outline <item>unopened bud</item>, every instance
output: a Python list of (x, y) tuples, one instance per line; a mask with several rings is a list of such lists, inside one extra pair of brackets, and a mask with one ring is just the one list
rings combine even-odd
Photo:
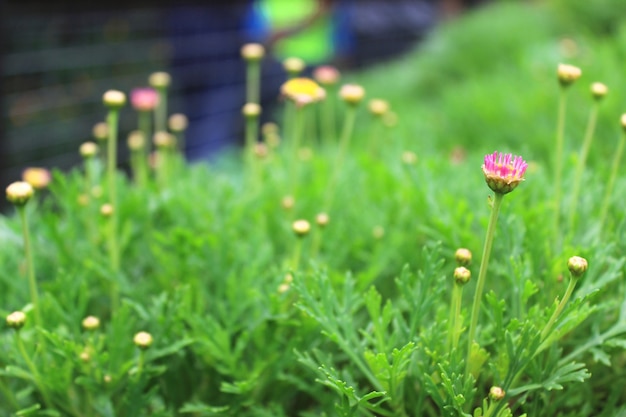
[(118, 109), (122, 107), (126, 104), (126, 96), (123, 92), (116, 90), (109, 90), (104, 93), (103, 98), (103, 102), (106, 107), (113, 109)]
[(407, 165), (415, 165), (417, 162), (418, 158), (416, 154), (414, 152), (410, 151), (404, 151), (402, 154), (401, 158), (403, 163)]
[(176, 139), (171, 133), (165, 132), (160, 131), (155, 133), (153, 137), (153, 141), (154, 145), (158, 148), (173, 148), (176, 143)]
[(94, 125), (92, 130), (92, 134), (94, 138), (100, 141), (103, 141), (108, 139), (108, 124), (105, 122), (99, 122)]
[(297, 75), (301, 73), (305, 68), (306, 64), (303, 60), (297, 57), (289, 57), (283, 61), (283, 66), (286, 72), (291, 75)]
[(293, 196), (289, 195), (287, 195), (281, 200), (281, 204), (284, 209), (286, 210), (290, 210), (294, 207), (295, 203), (295, 200)]
[(34, 194), (34, 190), (32, 186), (27, 182), (23, 181), (18, 181), (10, 184), (6, 189), (6, 197), (9, 202), (17, 206), (21, 206), (25, 205), (28, 201)]
[(241, 56), (247, 61), (258, 61), (262, 59), (265, 53), (265, 49), (261, 44), (255, 43), (249, 43), (244, 45), (241, 49)]
[(186, 115), (179, 113), (175, 113), (170, 116), (168, 120), (168, 125), (170, 130), (175, 133), (182, 132), (186, 130), (188, 126), (188, 119)]
[(467, 266), (471, 264), (472, 258), (472, 254), (470, 250), (465, 248), (460, 248), (456, 250), (455, 255), (455, 259), (457, 263), (458, 266)]
[(330, 219), (328, 214), (324, 212), (317, 214), (315, 219), (318, 226), (322, 228), (326, 227), (328, 224)]
[(626, 131), (626, 112), (624, 115), (623, 113), (620, 119), (621, 124), (622, 128)]
[(577, 278), (582, 277), (588, 268), (588, 263), (586, 259), (578, 256), (574, 256), (569, 259), (567, 265), (572, 277)]
[(79, 152), (82, 157), (86, 159), (94, 157), (98, 152), (98, 145), (93, 142), (90, 141), (82, 143), (79, 149)]
[(565, 64), (559, 64), (557, 69), (557, 73), (558, 79), (562, 87), (566, 87), (574, 83), (582, 74), (582, 72), (580, 68), (571, 65)]
[(590, 88), (592, 95), (594, 99), (599, 100), (601, 99), (608, 94), (608, 89), (606, 85), (602, 83), (598, 82), (593, 82)]
[(454, 277), (455, 283), (459, 285), (463, 285), (470, 281), (471, 276), (471, 272), (466, 268), (462, 266), (459, 267), (455, 268), (454, 273)]
[(141, 349), (146, 349), (150, 347), (153, 342), (153, 339), (151, 334), (147, 332), (141, 331), (143, 332), (139, 332), (134, 336), (133, 341), (135, 345)]
[(359, 85), (353, 84), (346, 84), (341, 87), (339, 94), (340, 98), (345, 102), (350, 105), (356, 105), (360, 103), (363, 99), (365, 95), (365, 91), (363, 87)]
[(100, 208), (100, 213), (103, 217), (107, 218), (111, 216), (113, 214), (114, 210), (114, 206), (108, 203), (104, 203)]
[(143, 132), (138, 130), (134, 130), (129, 133), (127, 140), (127, 144), (128, 148), (132, 151), (138, 151), (144, 149), (145, 145), (145, 138)]
[(166, 72), (159, 71), (161, 72), (155, 72), (150, 75), (148, 81), (151, 86), (156, 89), (165, 89), (170, 86), (171, 80), (171, 76)]
[(255, 103), (247, 103), (243, 106), (242, 110), (242, 114), (247, 118), (254, 118), (258, 117), (261, 113), (261, 107), (259, 104)]
[(327, 86), (336, 85), (340, 78), (340, 73), (335, 67), (329, 66), (321, 66), (316, 68), (313, 73), (313, 77), (316, 81), (322, 85)]
[(21, 329), (24, 325), (26, 320), (26, 314), (21, 311), (15, 311), (7, 316), (6, 318), (6, 322), (8, 326), (16, 330), (17, 330)]
[(369, 110), (371, 114), (378, 117), (382, 116), (388, 112), (389, 108), (389, 104), (387, 101), (380, 99), (371, 99), (368, 104)]
[(30, 184), (35, 189), (39, 190), (43, 189), (47, 187), (51, 181), (52, 177), (50, 171), (44, 168), (36, 167), (29, 167), (24, 170), (22, 174), (22, 180)]
[(298, 237), (302, 237), (308, 234), (310, 230), (310, 224), (308, 221), (304, 220), (297, 220), (292, 223), (292, 228), (294, 232)]
[(100, 321), (97, 317), (93, 316), (87, 316), (87, 317), (83, 319), (82, 324), (83, 329), (90, 331), (92, 331), (98, 329), (100, 325)]
[(505, 392), (501, 387), (495, 386), (491, 386), (489, 394), (489, 398), (493, 401), (498, 401), (502, 400), (505, 396)]

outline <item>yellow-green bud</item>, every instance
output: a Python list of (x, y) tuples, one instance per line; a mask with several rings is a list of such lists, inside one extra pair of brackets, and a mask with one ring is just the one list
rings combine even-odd
[(138, 130), (134, 130), (129, 133), (127, 140), (127, 144), (128, 148), (132, 151), (137, 151), (142, 150), (145, 146), (145, 138), (143, 132)]
[(158, 148), (173, 148), (176, 144), (176, 138), (171, 134), (167, 132), (161, 132), (156, 132), (153, 137), (153, 141), (154, 145)]
[(582, 74), (581, 69), (575, 66), (566, 64), (559, 64), (557, 69), (557, 73), (558, 79), (562, 87), (566, 87), (574, 83)]
[(136, 333), (133, 339), (135, 345), (141, 349), (146, 349), (150, 347), (153, 342), (153, 339), (151, 334), (147, 332), (143, 331)]
[(608, 93), (608, 88), (605, 84), (598, 82), (593, 82), (590, 88), (593, 98), (597, 100), (600, 100), (605, 97)]
[(323, 212), (316, 215), (316, 222), (319, 227), (323, 228), (327, 226), (330, 220), (329, 216), (327, 213)]
[(384, 237), (385, 233), (385, 229), (382, 226), (378, 225), (380, 226), (375, 226), (372, 231), (372, 234), (375, 239), (381, 239)]
[(273, 122), (267, 122), (262, 125), (261, 130), (263, 135), (265, 136), (269, 135), (278, 134), (279, 130), (279, 128), (277, 124)]
[(297, 220), (292, 223), (292, 228), (294, 232), (298, 237), (302, 237), (308, 234), (310, 230), (310, 224), (308, 221), (304, 220)]
[(369, 110), (371, 114), (378, 117), (382, 116), (388, 112), (389, 108), (389, 104), (387, 101), (380, 99), (371, 99), (368, 104)]
[(99, 122), (94, 125), (92, 130), (92, 134), (94, 138), (98, 140), (103, 141), (108, 139), (108, 124), (105, 122)]
[(26, 320), (26, 314), (21, 311), (15, 311), (7, 316), (6, 318), (6, 322), (8, 326), (16, 330), (17, 330), (21, 329), (24, 325)]
[(407, 165), (415, 165), (417, 162), (418, 158), (416, 154), (414, 152), (410, 151), (404, 151), (402, 154), (401, 158), (403, 163)]
[(264, 47), (260, 44), (256, 43), (249, 43), (242, 46), (241, 51), (241, 56), (247, 61), (259, 61), (264, 57), (265, 51)]
[(255, 103), (247, 103), (243, 106), (242, 110), (242, 114), (247, 118), (253, 118), (258, 117), (261, 113), (261, 107), (259, 104)]
[(168, 120), (168, 125), (170, 130), (177, 133), (182, 132), (186, 130), (188, 126), (188, 119), (186, 115), (179, 113), (175, 113), (170, 116)]
[(572, 277), (577, 278), (582, 277), (588, 268), (588, 263), (586, 259), (578, 256), (574, 256), (569, 259), (567, 265)]
[(457, 263), (458, 266), (467, 266), (471, 264), (472, 258), (472, 254), (470, 250), (465, 248), (460, 248), (456, 250), (455, 255), (455, 259)]
[(301, 73), (305, 68), (306, 64), (303, 60), (297, 57), (289, 57), (283, 61), (283, 66), (286, 72), (292, 75), (297, 75)]
[(113, 109), (118, 109), (122, 107), (126, 104), (126, 96), (123, 92), (116, 90), (109, 90), (104, 93), (103, 98), (103, 102), (106, 107)]
[(163, 89), (168, 88), (171, 82), (171, 76), (166, 72), (161, 71), (159, 72), (155, 72), (150, 75), (148, 81), (151, 87), (158, 89)]
[(10, 184), (6, 189), (6, 197), (8, 201), (17, 206), (21, 206), (25, 205), (28, 201), (34, 194), (34, 190), (32, 186), (27, 182), (23, 181), (18, 181)]
[(97, 330), (100, 326), (100, 321), (97, 317), (93, 316), (87, 316), (87, 317), (83, 319), (82, 324), (83, 329), (90, 331)]
[(359, 104), (363, 99), (365, 95), (365, 91), (363, 87), (359, 85), (353, 84), (344, 84), (339, 91), (339, 95), (342, 100), (348, 104), (353, 106)]
[(289, 195), (286, 196), (281, 199), (281, 203), (282, 207), (286, 210), (290, 210), (293, 208), (295, 204), (295, 200), (293, 196)]
[(498, 401), (502, 400), (505, 396), (505, 391), (500, 387), (496, 386), (492, 386), (490, 389), (489, 394), (489, 398), (493, 401)]
[(461, 285), (465, 285), (470, 280), (471, 276), (471, 272), (466, 268), (462, 266), (455, 268), (454, 273), (454, 279), (456, 284)]
[(113, 214), (114, 210), (114, 208), (112, 204), (106, 203), (100, 207), (100, 213), (103, 217), (107, 218), (111, 216)]
[(626, 131), (626, 112), (624, 115), (623, 113), (620, 119), (621, 124), (622, 128)]
[(39, 190), (44, 189), (48, 186), (52, 179), (50, 171), (44, 168), (38, 167), (29, 167), (24, 170), (22, 174), (22, 180), (30, 184), (35, 189)]
[(90, 158), (94, 156), (98, 153), (98, 146), (95, 142), (87, 141), (89, 142), (85, 142), (80, 146), (79, 151), (82, 157), (86, 159)]

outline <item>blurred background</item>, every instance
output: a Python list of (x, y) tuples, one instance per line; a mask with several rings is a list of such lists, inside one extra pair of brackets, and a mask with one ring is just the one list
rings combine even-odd
[[(16, 179), (26, 166), (67, 169), (79, 162), (78, 145), (92, 138), (92, 126), (104, 119), (105, 111), (101, 102), (102, 94), (109, 89), (118, 89), (129, 93), (132, 88), (146, 86), (149, 73), (165, 70), (173, 77), (168, 111), (185, 113), (190, 119), (186, 153), (190, 160), (209, 159), (224, 148), (239, 143), (242, 137), (240, 109), (244, 101), (245, 68), (240, 56), (240, 46), (247, 42), (260, 42), (268, 48), (268, 58), (263, 61), (263, 104), (275, 102), (279, 86), (286, 79), (281, 61), (290, 56), (299, 56), (309, 65), (332, 64), (344, 71), (384, 64), (413, 49), (440, 22), (478, 5), (482, 1), (446, 0), (345, 0), (171, 1), (24, 1), (0, 0), (0, 19), (2, 39), (0, 66), (1, 115), (0, 120), (0, 184), (7, 184)], [(132, 111), (122, 112), (121, 137), (136, 126), (136, 117)], [(120, 162), (128, 158), (121, 145)]]

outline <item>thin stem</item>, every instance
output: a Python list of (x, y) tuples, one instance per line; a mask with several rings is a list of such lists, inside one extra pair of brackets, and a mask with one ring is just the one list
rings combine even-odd
[(251, 60), (247, 62), (246, 85), (246, 102), (259, 104), (260, 90), (260, 71), (261, 69), (259, 61)]
[(326, 189), (326, 195), (325, 199), (324, 210), (329, 214), (331, 208), (334, 195), (334, 190), (345, 155), (349, 146), (350, 141), (356, 118), (357, 109), (356, 106), (348, 106), (346, 112), (338, 149), (333, 171)]
[(554, 176), (554, 202), (553, 225), (553, 230), (556, 242), (560, 241), (560, 218), (562, 191), (562, 174), (565, 122), (567, 98), (567, 91), (565, 87), (561, 87), (559, 100), (557, 124), (555, 161), (554, 168), (555, 169)]
[(600, 222), (599, 222), (601, 231), (606, 220), (607, 215), (611, 200), (614, 185), (616, 180), (620, 165), (622, 156), (624, 149), (626, 141), (626, 130), (623, 130), (620, 139), (613, 161), (610, 177), (605, 190), (605, 194), (601, 208)]
[(303, 131), (304, 119), (304, 106), (295, 106), (295, 116), (293, 129), (292, 148), (293, 146), (290, 164), (291, 164), (291, 182), (292, 180), (291, 194), (293, 195), (298, 182), (298, 170), (299, 162), (298, 153), (301, 143)]
[(323, 234), (324, 232), (323, 227), (318, 227), (314, 233), (313, 240), (311, 246), (310, 252), (310, 256), (313, 260), (316, 257), (320, 250), (322, 239)]
[(52, 403), (50, 399), (49, 393), (47, 391), (36, 366), (33, 362), (25, 348), (24, 344), (20, 336), (19, 331), (16, 331), (15, 334), (16, 343), (19, 351), (21, 355), (32, 375), (34, 383), (41, 393), (44, 399), (44, 401), (47, 407), (51, 407)]
[(294, 248), (294, 251), (291, 263), (291, 267), (294, 272), (298, 270), (301, 257), (302, 249), (303, 241), (302, 243), (302, 238), (298, 237)]
[(373, 122), (373, 126), (370, 127), (370, 135), (368, 147), (369, 154), (373, 157), (375, 157), (378, 150), (378, 146), (381, 139), (382, 134), (383, 130), (383, 126), (382, 117), (376, 117)]
[(141, 186), (145, 186), (148, 178), (148, 160), (151, 149), (151, 143), (150, 139), (152, 136), (150, 119), (151, 113), (148, 111), (139, 111), (138, 116), (138, 125), (139, 129), (143, 135), (144, 141), (144, 146), (142, 150), (137, 152), (136, 169), (135, 176), (137, 183)]
[(322, 128), (322, 133), (323, 137), (321, 141), (322, 144), (327, 145), (334, 142), (335, 136), (335, 125), (334, 102), (334, 98), (328, 93), (326, 99), (320, 104), (319, 109)]
[(570, 233), (573, 233), (576, 222), (578, 199), (582, 178), (585, 168), (588, 155), (593, 138), (598, 114), (600, 101), (595, 101), (590, 113), (584, 138), (575, 175), (571, 200), (571, 205), (569, 211), (570, 215), (568, 224), (569, 224)]
[(568, 286), (564, 295), (548, 322), (545, 326), (541, 334), (541, 340), (544, 341), (552, 329), (552, 328), (565, 306), (571, 296), (578, 280), (571, 276)]
[(493, 240), (497, 221), (500, 208), (504, 194), (495, 193), (493, 204), (485, 239), (483, 250), (483, 255), (481, 261), (474, 298), (472, 309), (468, 338), (468, 342), (466, 366), (466, 377), (469, 376), (471, 350), (475, 335), (480, 309), (481, 299), (486, 279), (486, 274), (492, 247)]
[(139, 380), (141, 379), (141, 375), (143, 371), (145, 363), (145, 351), (142, 349), (140, 349), (139, 354), (139, 356), (137, 368), (137, 379)]
[(451, 312), (453, 315), (452, 338), (452, 342), (451, 346), (455, 351), (458, 346), (459, 339), (460, 337), (462, 320), (461, 319), (461, 311), (462, 299), (463, 285), (455, 283), (453, 289), (453, 291), (452, 298), (453, 296)]
[[(156, 88), (159, 98), (158, 103), (154, 110), (155, 121), (155, 132), (163, 132), (167, 131), (166, 121), (167, 117), (167, 89), (164, 87)], [(149, 136), (145, 137), (149, 139)]]
[[(16, 206), (21, 220), (24, 244), (24, 249), (27, 266), (28, 279), (31, 302), (33, 304), (35, 320), (36, 325), (41, 328), (43, 327), (41, 316), (38, 292), (38, 287), (35, 274), (34, 262), (28, 222), (26, 215), (25, 206)], [(41, 342), (43, 343), (43, 338), (41, 338)]]
[[(119, 208), (117, 204), (116, 179), (117, 140), (119, 116), (119, 111), (115, 109), (111, 109), (108, 114), (107, 122), (109, 130), (108, 145), (108, 168), (107, 172), (108, 176), (109, 202), (112, 206), (113, 210), (108, 220), (108, 247), (111, 269), (115, 275), (119, 272), (120, 267), (118, 241), (117, 240), (117, 215)], [(110, 290), (111, 294), (111, 308), (113, 312), (117, 308), (119, 295), (116, 280), (117, 276), (113, 276), (111, 280)]]

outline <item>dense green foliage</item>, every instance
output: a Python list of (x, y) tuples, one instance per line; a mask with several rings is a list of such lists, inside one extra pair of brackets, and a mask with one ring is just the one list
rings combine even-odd
[[(320, 144), (310, 119), (303, 143), (311, 149), (295, 158), (287, 137), (263, 159), (228, 156), (213, 166), (173, 164), (167, 178), (139, 187), (120, 172), (116, 179), (119, 204), (115, 209), (121, 261), (119, 269), (111, 265), (108, 242), (109, 218), (100, 214), (107, 186), (100, 159), (91, 165), (94, 183), (86, 185), (84, 166), (69, 173), (56, 172), (48, 190), (40, 192), (24, 207), (31, 234), (42, 324), (37, 327), (29, 290), (20, 217), (0, 218), (0, 313), (27, 312), (26, 325), (18, 331), (7, 327), (0, 332), (0, 414), (42, 416), (373, 416), (626, 416), (626, 395), (623, 389), (626, 340), (626, 314), (623, 243), (626, 230), (620, 200), (626, 189), (626, 179), (620, 166), (607, 219), (602, 223), (600, 212), (620, 131), (619, 117), (624, 108), (622, 69), (626, 47), (626, 23), (612, 19), (604, 0), (589, 20), (584, 0), (564, 14), (565, 1), (542, 7), (507, 3), (478, 11), (439, 29), (413, 55), (367, 73), (351, 75), (366, 87), (368, 97), (388, 98), (399, 121), (383, 126), (361, 106), (350, 152), (340, 161), (334, 143)], [(492, 198), (480, 168), (485, 154), (496, 149), (521, 155), (530, 163), (524, 182), (503, 200), (492, 251), (474, 349), (466, 372), (467, 328)], [(584, 76), (569, 89), (565, 144), (560, 234), (553, 225), (553, 151), (559, 89), (555, 74), (558, 61), (580, 65)], [(604, 81), (611, 91), (603, 102), (574, 220), (569, 222), (574, 171), (592, 101), (587, 86), (593, 81)], [(456, 249), (461, 246), (473, 251), (472, 279), (463, 289), (461, 342), (452, 349), (450, 315)], [(567, 259), (574, 255), (584, 256), (590, 264), (553, 326), (547, 326), (568, 286)], [(154, 337), (149, 349), (137, 349), (132, 336), (146, 330)], [(291, 224), (299, 218), (312, 223), (309, 235), (296, 237)], [(100, 328), (88, 332), (80, 324), (88, 314), (101, 318)], [(338, 159), (339, 169), (331, 208), (325, 204)], [(314, 216), (327, 209), (331, 221), (322, 229)], [(488, 397), (492, 385), (505, 390), (504, 401)], [(560, 42), (565, 35), (578, 45), (575, 54), (570, 44)], [(287, 194), (294, 198), (294, 207), (284, 207)], [(104, 194), (92, 191), (92, 185), (104, 186)]]

